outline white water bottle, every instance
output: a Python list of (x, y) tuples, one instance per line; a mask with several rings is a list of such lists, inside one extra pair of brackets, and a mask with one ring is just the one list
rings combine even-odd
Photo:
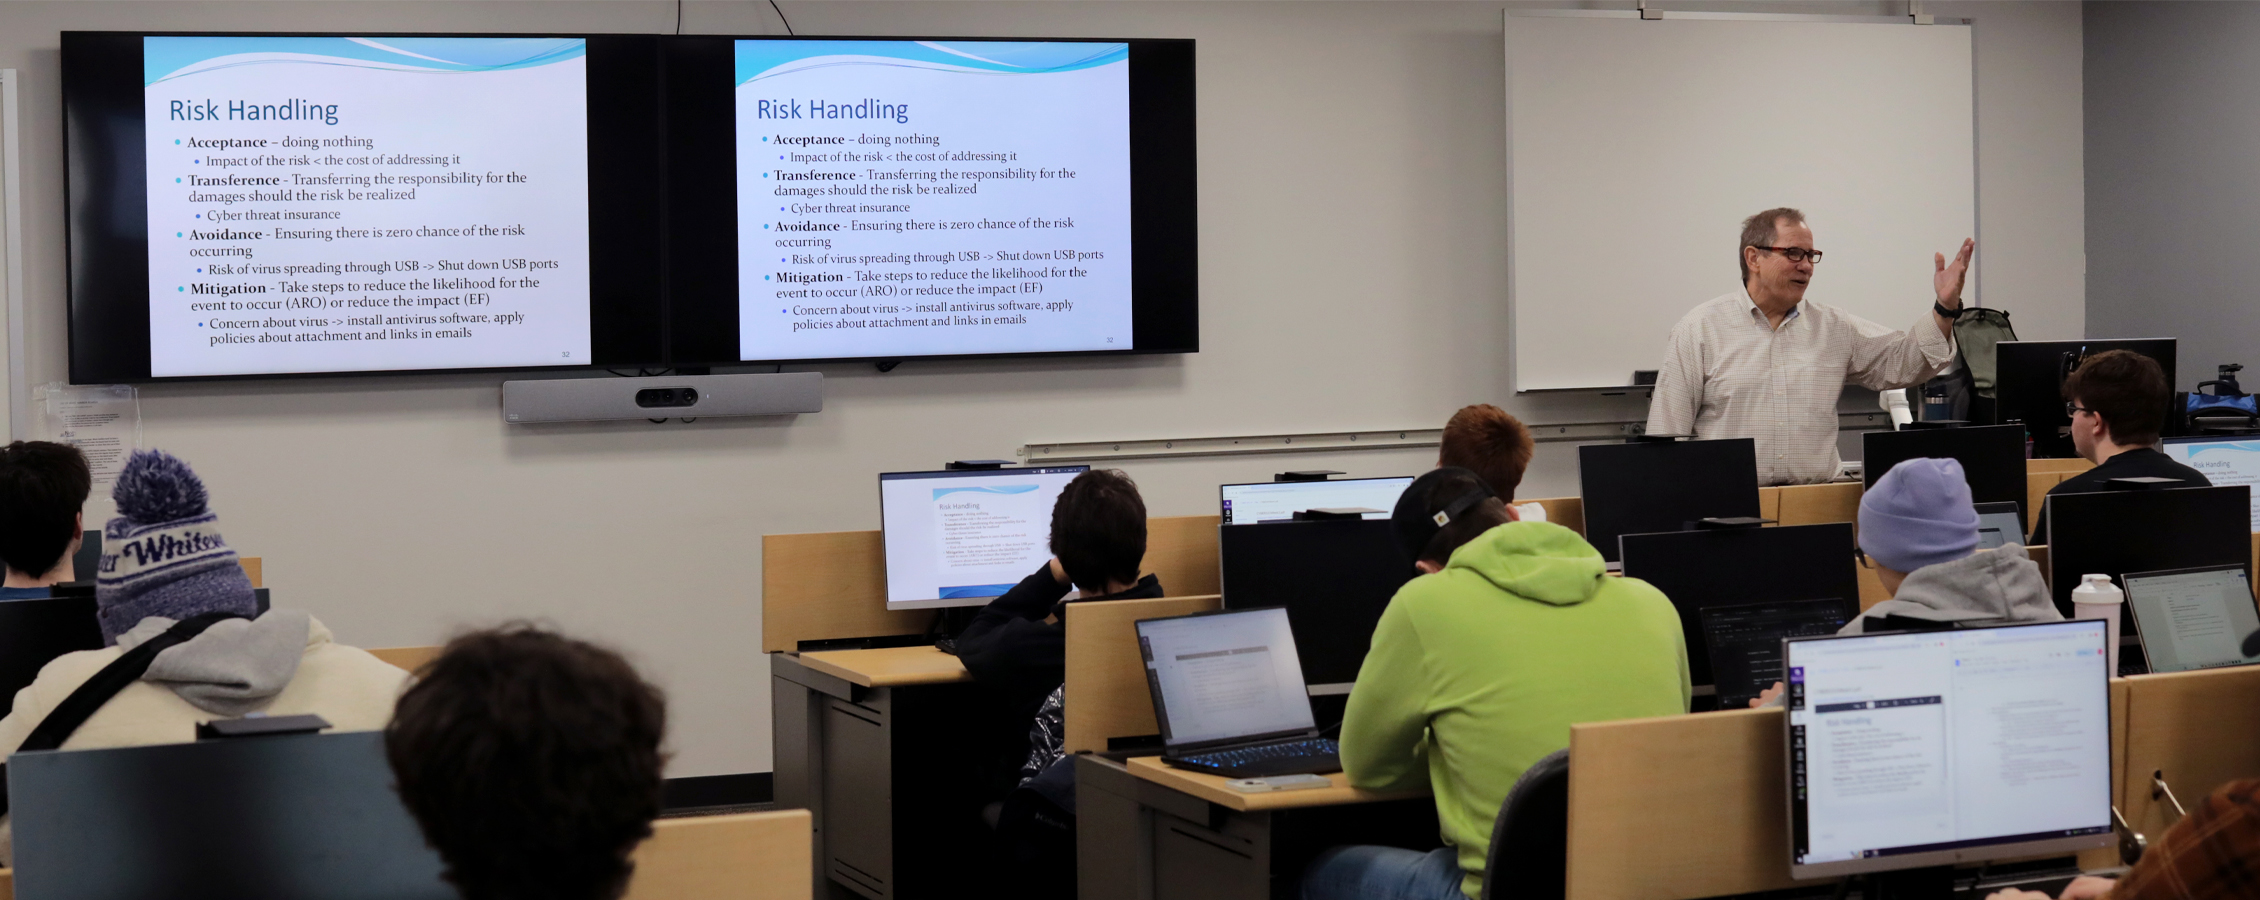
[(2072, 592), (2076, 620), (2102, 619), (2107, 622), (2107, 643), (2110, 676), (2117, 676), (2120, 645), (2121, 614), (2125, 593), (2105, 574), (2086, 574)]

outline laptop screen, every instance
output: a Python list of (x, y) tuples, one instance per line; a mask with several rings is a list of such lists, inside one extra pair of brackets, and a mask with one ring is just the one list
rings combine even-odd
[(2127, 597), (2151, 672), (2157, 673), (2256, 663), (2260, 657), (2246, 656), (2241, 648), (2244, 638), (2260, 629), (2260, 615), (2243, 566), (2227, 566), (2148, 573), (2128, 573), (2124, 578)]
[(1271, 608), (1139, 621), (1136, 626), (1164, 742), (1169, 746), (1256, 737), (1315, 729), (1315, 723), (1285, 609)]
[(1784, 678), (1781, 673), (1781, 642), (1783, 638), (1833, 635), (1857, 613), (1853, 603), (1840, 599), (1818, 599), (1706, 607), (1700, 611), (1720, 709), (1744, 708), (1765, 689)]
[(2009, 543), (2024, 543), (2023, 519), (2018, 504), (2011, 502), (1975, 503), (1979, 519), (1979, 549), (1996, 549)]
[(1385, 477), (1333, 481), (1230, 484), (1220, 486), (1221, 523), (1229, 525), (1291, 520), (1296, 512), (1315, 509), (1365, 508), (1379, 511), (1363, 515), (1367, 519), (1387, 520), (1399, 496), (1413, 479), (1409, 477)]

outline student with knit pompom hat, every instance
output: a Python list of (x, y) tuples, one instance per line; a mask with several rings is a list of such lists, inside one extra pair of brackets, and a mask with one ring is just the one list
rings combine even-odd
[[(258, 712), (273, 715), (316, 714), (342, 732), (383, 729), (409, 674), (360, 650), (335, 643), (329, 630), (301, 609), (257, 612), (255, 595), (234, 551), (221, 536), (202, 483), (183, 461), (160, 451), (140, 451), (131, 456), (112, 492), (120, 516), (106, 524), (95, 601), (105, 649), (68, 653), (44, 666), (34, 683), (16, 694), (11, 712), (0, 723), (0, 753), (12, 753), (75, 690), (130, 649), (161, 635), (176, 622), (209, 613), (233, 613), (192, 638), (157, 654), (144, 675), (109, 699), (61, 743), (63, 750), (194, 742), (196, 724)], [(5, 832), (0, 830), (0, 851), (7, 847)]]

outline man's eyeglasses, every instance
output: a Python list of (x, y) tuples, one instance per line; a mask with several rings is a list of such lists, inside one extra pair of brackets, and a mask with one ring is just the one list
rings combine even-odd
[(2077, 413), (2084, 412), (2092, 414), (2097, 413), (2093, 409), (2081, 407), (2072, 402), (2065, 403), (2065, 410), (2067, 417), (2075, 417)]
[(1809, 261), (1816, 264), (1822, 259), (1823, 253), (1819, 251), (1795, 247), (1786, 247), (1751, 245), (1758, 249), (1779, 253), (1792, 263), (1800, 263)]

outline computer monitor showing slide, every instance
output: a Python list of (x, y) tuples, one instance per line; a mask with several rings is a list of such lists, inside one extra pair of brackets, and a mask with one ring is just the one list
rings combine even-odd
[(2244, 564), (2127, 574), (2122, 579), (2149, 672), (2159, 673), (2260, 663), (2260, 656), (2248, 655), (2243, 649), (2244, 639), (2260, 630), (2260, 617)]
[[(2253, 485), (2260, 482), (2260, 436), (2204, 436), (2171, 438), (2164, 440), (2160, 449), (2170, 457), (2203, 473), (2212, 486)], [(2252, 529), (2260, 533), (2260, 503), (2256, 503), (2252, 514)]]
[(2109, 676), (2105, 621), (2079, 620), (1964, 630), (1790, 639), (1783, 649), (1788, 680), (1787, 766), (1792, 877), (1806, 879), (2060, 853), (2107, 846), (2112, 839)]
[(1364, 508), (1380, 511), (1364, 515), (1366, 519), (1388, 519), (1396, 501), (1414, 478), (1408, 476), (1304, 482), (1276, 482), (1220, 485), (1221, 524), (1231, 525), (1290, 520), (1298, 512), (1314, 509)]
[(1049, 528), (1054, 504), (1065, 485), (1089, 467), (1077, 465), (1018, 469), (885, 473), (879, 475), (888, 610), (985, 605), (1049, 560)]

